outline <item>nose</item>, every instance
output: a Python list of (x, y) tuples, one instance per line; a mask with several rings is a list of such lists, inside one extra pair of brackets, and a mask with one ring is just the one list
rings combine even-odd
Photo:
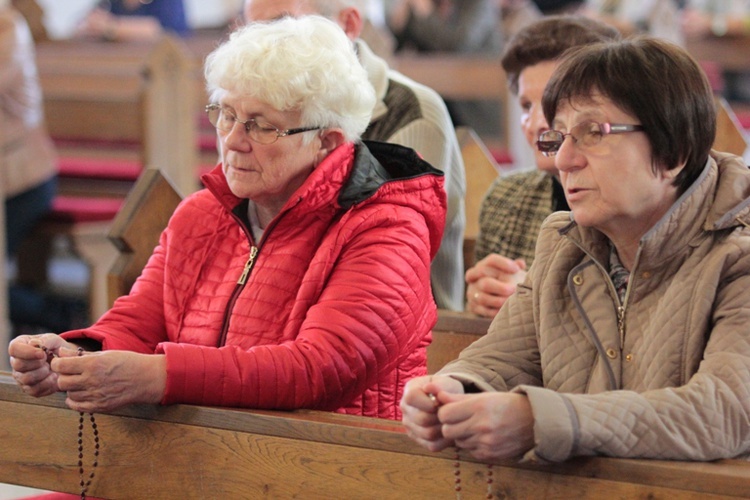
[(234, 125), (230, 131), (224, 134), (219, 134), (220, 137), (225, 146), (230, 149), (242, 151), (248, 151), (252, 149), (252, 145), (247, 135), (245, 125), (239, 122), (235, 122)]
[(562, 143), (554, 158), (555, 158), (555, 166), (560, 172), (569, 171), (584, 166), (586, 161), (585, 156), (581, 154), (579, 148), (577, 148), (571, 135), (565, 135)]

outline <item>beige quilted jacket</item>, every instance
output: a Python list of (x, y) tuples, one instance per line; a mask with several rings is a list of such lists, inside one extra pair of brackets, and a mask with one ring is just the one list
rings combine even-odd
[(543, 224), (537, 246), (537, 256), (526, 281), (495, 317), (487, 335), (466, 349), (459, 358), (441, 371), (481, 390), (513, 390), (527, 393), (534, 411), (536, 445), (529, 455), (554, 462), (580, 455), (705, 460), (737, 456), (750, 451), (750, 228), (750, 171), (739, 157), (715, 152), (698, 180), (641, 240), (622, 311), (622, 329), (618, 323), (618, 300), (605, 268), (609, 253), (607, 240), (601, 233), (572, 224), (568, 212), (554, 213)]

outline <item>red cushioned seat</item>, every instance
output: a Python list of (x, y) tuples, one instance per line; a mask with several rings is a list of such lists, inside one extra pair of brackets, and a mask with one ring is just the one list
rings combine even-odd
[(58, 159), (58, 175), (61, 177), (100, 180), (134, 181), (138, 178), (142, 170), (142, 166), (140, 162), (120, 159), (106, 159), (75, 157), (67, 157), (63, 156)]
[(513, 158), (509, 150), (503, 149), (492, 149), (491, 153), (496, 162), (500, 165), (507, 165), (513, 163)]
[(746, 111), (737, 111), (736, 115), (740, 124), (746, 131), (750, 132), (750, 111), (744, 112)]
[(212, 132), (213, 133), (200, 133), (198, 137), (198, 144), (201, 151), (212, 152), (217, 152), (217, 138), (216, 134)]
[(118, 212), (124, 202), (124, 198), (85, 197), (65, 196), (61, 195), (55, 197), (53, 200), (51, 213), (47, 216), (47, 220), (58, 222), (80, 223), (83, 222), (95, 222), (112, 220)]

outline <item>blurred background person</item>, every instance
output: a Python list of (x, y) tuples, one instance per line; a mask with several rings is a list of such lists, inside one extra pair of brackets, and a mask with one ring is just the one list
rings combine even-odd
[[(479, 55), (490, 57), (499, 57), (502, 49), (503, 36), (500, 9), (496, 0), (386, 0), (386, 15), (387, 23), (397, 41), (396, 51), (414, 51), (422, 53), (447, 52), (456, 54)], [(500, 110), (497, 103), (467, 100), (447, 100), (446, 102), (455, 126), (463, 125), (471, 127), (482, 137), (500, 138), (503, 125), (500, 121)]]
[(602, 21), (615, 27), (625, 36), (636, 34), (648, 34), (668, 40), (679, 45), (684, 45), (684, 40), (680, 26), (679, 17), (680, 6), (677, 0), (586, 0), (579, 12), (585, 15)]
[(103, 0), (85, 17), (76, 30), (76, 36), (83, 37), (90, 37), (113, 41), (128, 41), (151, 40), (158, 38), (163, 32), (169, 32), (182, 36), (187, 36), (190, 32), (186, 18), (184, 5), (182, 0)]
[(565, 52), (573, 47), (619, 38), (619, 32), (607, 24), (580, 16), (548, 16), (522, 29), (510, 40), (502, 57), (502, 65), (508, 76), (508, 84), (512, 94), (516, 96), (521, 110), (521, 130), (529, 146), (534, 151), (535, 169), (497, 178), (485, 195), (480, 212), (480, 229), (475, 248), (475, 265), (467, 271), (467, 310), (481, 316), (494, 317), (507, 298), (516, 290), (516, 283), (523, 281), (526, 270), (533, 262), (537, 236), (543, 220), (554, 211), (569, 210), (553, 158), (543, 155), (536, 147), (538, 136), (549, 128), (542, 111), (542, 98), (545, 86)]
[(414, 149), (431, 165), (444, 172), (448, 206), (447, 218), (440, 248), (432, 263), (431, 278), (434, 297), (439, 308), (454, 310), (464, 310), (464, 278), (463, 239), (465, 224), (464, 200), (466, 189), (464, 167), (453, 124), (442, 98), (433, 90), (408, 78), (389, 67), (387, 62), (373, 53), (366, 42), (360, 38), (367, 0), (245, 0), (244, 17), (246, 22), (270, 20), (285, 16), (322, 15), (338, 23), (355, 44), (359, 61), (366, 70), (377, 97), (370, 124), (362, 135), (363, 139), (398, 144)]
[[(9, 0), (0, 0), (0, 123), (1, 157), (6, 220), (5, 226), (7, 256), (12, 262), (17, 255), (20, 247), (38, 222), (50, 211), (57, 185), (56, 153), (45, 126), (42, 94), (37, 73), (34, 42), (26, 21), (21, 14), (11, 7)], [(57, 296), (25, 283), (17, 282), (11, 284), (8, 291), (10, 318), (16, 334), (39, 329), (60, 332), (71, 328), (85, 317), (86, 306), (83, 301)]]

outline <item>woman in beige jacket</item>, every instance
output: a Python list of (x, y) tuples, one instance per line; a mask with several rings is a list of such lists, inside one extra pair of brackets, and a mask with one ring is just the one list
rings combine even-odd
[(538, 148), (554, 157), (571, 211), (554, 213), (541, 228), (534, 263), (525, 281), (499, 311), (487, 333), (435, 376), (410, 380), (402, 400), (403, 420), (411, 437), (433, 451), (454, 445), (483, 460), (525, 455), (531, 458), (558, 462), (580, 454), (704, 461), (737, 456), (750, 452), (750, 309), (747, 298), (750, 281), (750, 172), (741, 158), (709, 150), (715, 134), (715, 113), (710, 86), (695, 61), (681, 48), (653, 37), (586, 46), (567, 57), (553, 75), (543, 97), (544, 114), (553, 129), (541, 134)]
[[(0, 0), (0, 185), (6, 206), (6, 236), (8, 256), (13, 257), (23, 239), (43, 215), (48, 212), (55, 192), (56, 176), (56, 166), (53, 146), (44, 126), (43, 103), (37, 74), (34, 45), (31, 33), (25, 19), (9, 5), (10, 0)], [(9, 291), (11, 319), (15, 322), (28, 323), (41, 320), (46, 310), (42, 297), (33, 290), (13, 286)]]

